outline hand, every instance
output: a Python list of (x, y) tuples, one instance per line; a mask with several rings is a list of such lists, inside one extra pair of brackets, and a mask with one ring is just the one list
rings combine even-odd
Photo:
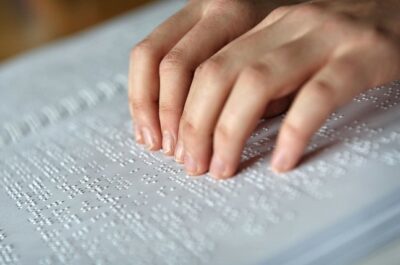
[(231, 177), (237, 169), (245, 142), (251, 134), (267, 106), (272, 102), (295, 94), (294, 100), (281, 127), (272, 160), (272, 168), (279, 172), (290, 170), (298, 163), (310, 139), (333, 111), (364, 90), (387, 82), (400, 77), (400, 1), (390, 0), (324, 0), (278, 8), (251, 30), (227, 45), (196, 69), (180, 123), (178, 141), (182, 143), (186, 170), (193, 175), (205, 173), (209, 168), (212, 175), (221, 178)]
[(222, 47), (257, 24), (276, 6), (275, 2), (283, 2), (274, 0), (192, 0), (181, 10), (158, 27), (144, 40), (133, 49), (131, 54), (129, 80), (129, 96), (131, 113), (134, 120), (136, 140), (140, 143), (145, 143), (150, 150), (157, 150), (161, 148), (161, 143), (165, 153), (170, 155), (174, 153), (178, 132), (178, 128), (183, 109), (193, 76), (194, 71), (202, 62), (210, 57)]

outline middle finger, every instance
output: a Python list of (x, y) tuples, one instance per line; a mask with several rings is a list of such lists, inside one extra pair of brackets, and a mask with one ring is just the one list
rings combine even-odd
[(220, 116), (215, 129), (213, 145), (213, 157), (211, 162), (210, 171), (213, 176), (223, 178), (232, 176), (235, 172), (238, 166), (243, 148), (248, 138), (254, 129), (258, 121), (262, 116), (266, 107), (272, 100), (287, 96), (292, 93), (306, 81), (318, 69), (323, 66), (330, 55), (331, 45), (315, 41), (316, 35), (310, 34), (296, 41), (284, 45), (268, 53), (242, 71), (228, 99)]
[[(225, 47), (210, 59), (201, 65), (196, 71), (194, 78), (185, 106), (181, 121), (179, 139), (183, 141), (184, 150), (185, 155), (184, 159), (186, 168), (189, 174), (199, 174), (203, 173), (207, 170), (211, 152), (211, 146), (212, 134), (219, 115), (234, 83), (241, 69), (250, 62), (262, 54), (296, 38), (299, 33), (294, 30), (296, 28), (285, 25), (286, 34), (281, 34), (281, 22), (278, 22), (240, 41), (231, 43)], [(252, 46), (252, 50), (247, 48)]]
[(179, 122), (192, 78), (194, 69), (203, 61), (210, 56), (236, 36), (252, 25), (241, 24), (241, 26), (230, 31), (229, 27), (235, 19), (227, 14), (222, 14), (219, 16), (207, 16), (201, 19), (169, 52), (164, 58), (160, 65), (160, 91), (159, 114), (161, 127), (163, 138), (163, 151), (170, 156), (174, 153), (178, 130)]

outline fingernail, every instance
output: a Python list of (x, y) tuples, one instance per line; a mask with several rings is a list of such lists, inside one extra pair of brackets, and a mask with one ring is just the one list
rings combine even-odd
[(225, 177), (225, 172), (226, 166), (224, 162), (221, 158), (216, 155), (213, 155), (210, 166), (210, 174), (215, 178), (221, 178)]
[(173, 150), (174, 140), (172, 136), (168, 131), (164, 131), (163, 134), (163, 142), (162, 144), (163, 148), (163, 152), (168, 155), (172, 155), (173, 154)]
[(197, 170), (197, 166), (196, 162), (193, 158), (189, 153), (186, 153), (184, 157), (185, 169), (187, 172), (187, 173), (191, 175), (196, 174)]
[(181, 163), (185, 162), (184, 161), (184, 150), (183, 143), (180, 141), (178, 141), (176, 148), (175, 154), (175, 158), (176, 162)]
[(135, 138), (137, 143), (143, 144), (143, 139), (141, 131), (139, 127), (140, 126), (135, 126)]
[(155, 146), (153, 137), (152, 136), (149, 129), (147, 128), (142, 128), (142, 132), (144, 137), (144, 139), (147, 149), (152, 150), (154, 147)]
[(272, 161), (271, 164), (272, 170), (277, 173), (281, 173), (288, 170), (290, 167), (290, 155), (289, 157), (285, 149), (281, 148), (278, 148), (273, 155)]

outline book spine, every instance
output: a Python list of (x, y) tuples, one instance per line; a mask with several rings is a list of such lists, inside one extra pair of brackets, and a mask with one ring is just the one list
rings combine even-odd
[(42, 129), (81, 112), (97, 105), (112, 98), (117, 94), (126, 93), (127, 89), (127, 77), (118, 73), (111, 81), (105, 82), (100, 82), (92, 88), (82, 89), (78, 91), (78, 93), (73, 96), (64, 98), (51, 105), (45, 106), (38, 111), (31, 114), (26, 115), (19, 121), (3, 123), (0, 127), (0, 149), (17, 142), (21, 139)]

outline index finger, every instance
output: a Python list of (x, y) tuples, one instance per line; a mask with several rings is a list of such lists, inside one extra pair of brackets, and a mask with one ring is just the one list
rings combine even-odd
[[(393, 69), (398, 69), (398, 62), (382, 60), (382, 53), (375, 51), (359, 49), (334, 59), (318, 72), (300, 91), (287, 115), (284, 121), (278, 137), (277, 144), (272, 160), (272, 169), (277, 172), (284, 172), (290, 170), (297, 164), (313, 134), (319, 129), (334, 110), (345, 103), (364, 90), (388, 81), (396, 77), (396, 71), (387, 71), (382, 74), (382, 68)], [(385, 63), (387, 67), (382, 67)]]
[(200, 8), (198, 4), (192, 2), (167, 20), (157, 28), (146, 38), (134, 47), (131, 53), (129, 69), (129, 101), (131, 114), (135, 124), (135, 130), (136, 138), (139, 143), (145, 143), (150, 150), (158, 150), (161, 146), (160, 124), (158, 114), (159, 82), (159, 65), (162, 59), (165, 55), (180, 39), (187, 32), (196, 24), (200, 17)]

